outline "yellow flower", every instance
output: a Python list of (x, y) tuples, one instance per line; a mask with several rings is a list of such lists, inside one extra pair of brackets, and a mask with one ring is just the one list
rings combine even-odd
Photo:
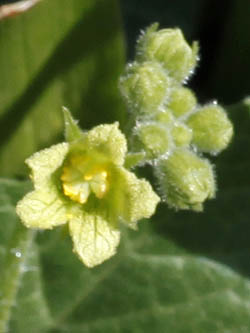
[(127, 145), (125, 137), (118, 128), (118, 123), (97, 126), (88, 132), (81, 132), (67, 110), (65, 111), (66, 138), (68, 142), (58, 144), (36, 153), (25, 161), (31, 169), (31, 175), (34, 185), (34, 190), (26, 195), (17, 205), (17, 213), (25, 226), (29, 228), (50, 229), (68, 222), (74, 250), (86, 266), (92, 267), (101, 263), (115, 254), (120, 240), (119, 222), (123, 222), (135, 230), (138, 220), (150, 217), (154, 212), (159, 199), (148, 182), (143, 179), (139, 179), (131, 172), (124, 168), (124, 164), (127, 151)]

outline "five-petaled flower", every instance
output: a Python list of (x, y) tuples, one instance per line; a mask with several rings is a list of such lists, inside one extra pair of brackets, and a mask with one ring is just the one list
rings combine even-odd
[(73, 243), (74, 250), (86, 266), (92, 267), (101, 263), (116, 253), (116, 249), (120, 240), (119, 221), (123, 222), (135, 230), (138, 220), (150, 217), (154, 212), (159, 199), (148, 182), (143, 179), (139, 179), (124, 167), (124, 163), (127, 151), (127, 145), (125, 137), (118, 128), (118, 123), (107, 125), (100, 125), (87, 132), (82, 132), (71, 117), (66, 109), (65, 112), (66, 138), (68, 142), (58, 144), (36, 153), (25, 161), (32, 171), (31, 175), (34, 185), (34, 190), (26, 195), (17, 205), (17, 213), (25, 226), (29, 228), (50, 229), (68, 222), (69, 230)]

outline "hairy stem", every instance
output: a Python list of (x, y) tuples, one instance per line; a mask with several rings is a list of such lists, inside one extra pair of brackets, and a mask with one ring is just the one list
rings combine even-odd
[(28, 252), (34, 238), (35, 232), (31, 230), (25, 228), (18, 222), (13, 232), (12, 237), (6, 250), (6, 255), (5, 259), (4, 264), (1, 270), (1, 277), (0, 282), (1, 284), (0, 304), (0, 332), (8, 332), (8, 326), (11, 316), (11, 312), (12, 308), (15, 304), (16, 297), (24, 271), (24, 267), (26, 262)]

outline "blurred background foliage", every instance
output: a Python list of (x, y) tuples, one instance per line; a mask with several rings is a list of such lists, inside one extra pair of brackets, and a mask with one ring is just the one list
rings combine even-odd
[[(229, 332), (246, 333), (250, 331), (249, 309), (250, 305), (250, 228), (249, 181), (250, 159), (248, 152), (250, 141), (249, 100), (242, 101), (250, 92), (250, 0), (153, 0), (70, 0), (43, 0), (25, 14), (0, 20), (0, 176), (20, 179), (16, 181), (2, 180), (0, 186), (0, 268), (2, 292), (9, 295), (7, 311), (4, 321), (12, 332), (171, 332), (214, 333)], [(176, 212), (161, 204), (151, 222), (141, 222), (139, 232), (125, 231), (119, 254), (108, 262), (90, 271), (84, 267), (72, 254), (70, 240), (61, 229), (37, 234), (35, 242), (31, 233), (20, 227), (14, 212), (15, 202), (26, 192), (27, 185), (20, 180), (28, 174), (22, 161), (33, 152), (62, 140), (62, 126), (61, 105), (68, 106), (84, 130), (101, 123), (119, 120), (123, 129), (126, 123), (126, 112), (119, 95), (117, 81), (127, 61), (133, 59), (135, 42), (140, 30), (154, 22), (159, 22), (161, 28), (180, 26), (188, 41), (200, 40), (200, 65), (190, 83), (201, 103), (217, 100), (226, 107), (235, 127), (235, 138), (229, 149), (213, 159), (218, 177), (218, 193), (216, 199), (206, 204), (204, 213)], [(13, 258), (17, 243), (23, 237), (31, 242), (21, 242), (24, 261)], [(11, 276), (16, 278), (11, 293), (4, 287)], [(151, 175), (147, 167), (142, 173)], [(0, 1), (2, 5), (14, 1)], [(16, 275), (11, 274), (14, 266)]]

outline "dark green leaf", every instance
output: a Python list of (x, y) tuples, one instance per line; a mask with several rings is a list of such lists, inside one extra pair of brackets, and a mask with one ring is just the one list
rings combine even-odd
[(0, 125), (0, 175), (12, 175), (24, 170), (23, 160), (36, 150), (49, 145), (57, 139), (62, 138), (63, 128), (62, 105), (67, 106), (72, 112), (75, 118), (80, 120), (81, 128), (86, 128), (95, 124), (123, 119), (123, 112), (118, 96), (117, 81), (124, 64), (124, 52), (122, 35), (119, 19), (119, 9), (115, 0), (43, 0), (29, 11), (14, 18), (5, 19), (0, 21), (0, 66), (1, 70), (0, 91), (1, 108)]
[[(232, 205), (233, 198), (239, 194), (237, 190), (221, 194), (218, 201), (209, 206), (205, 214), (188, 213), (183, 222), (180, 214), (173, 214), (164, 208), (160, 209), (154, 221), (141, 221), (139, 231), (129, 231), (122, 228), (122, 242), (117, 255), (105, 263), (93, 269), (87, 269), (72, 252), (71, 240), (62, 228), (38, 233), (35, 243), (33, 239), (34, 233), (23, 228), (14, 213), (14, 204), (27, 189), (26, 183), (3, 180), (0, 182), (1, 194), (0, 218), (1, 222), (1, 261), (3, 262), (1, 290), (5, 290), (3, 280), (8, 285), (9, 281), (2, 277), (10, 276), (13, 269), (18, 272), (16, 276), (17, 283), (15, 293), (11, 293), (12, 305), (9, 309), (10, 318), (4, 322), (9, 331), (17, 333), (30, 332), (153, 332), (181, 332), (185, 333), (208, 332), (218, 333), (225, 332), (247, 332), (250, 328), (250, 280), (241, 274), (247, 266), (250, 248), (245, 243), (233, 244), (229, 251), (230, 240), (249, 230), (249, 226), (245, 221), (250, 207), (235, 206), (236, 211), (241, 210), (238, 226), (232, 215), (232, 210), (227, 213), (233, 218), (229, 221), (226, 212)], [(27, 240), (26, 245), (22, 250), (18, 247), (18, 240), (23, 237)], [(246, 202), (250, 193), (247, 189), (239, 200)], [(10, 268), (9, 261), (10, 255), (15, 258), (14, 263)], [(22, 257), (16, 256), (17, 248)], [(0, 301), (5, 305), (5, 298)], [(3, 311), (1, 307), (0, 319)]]

